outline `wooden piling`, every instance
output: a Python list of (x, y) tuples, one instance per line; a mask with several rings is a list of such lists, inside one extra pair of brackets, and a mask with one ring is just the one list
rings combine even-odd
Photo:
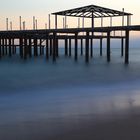
[(85, 62), (88, 63), (89, 61), (89, 32), (86, 32), (86, 39), (85, 52)]
[(7, 43), (7, 39), (5, 39), (5, 54), (7, 55), (8, 54)]
[(21, 36), (19, 40), (19, 45), (20, 57), (23, 58), (23, 38)]
[(71, 57), (71, 39), (69, 39), (69, 57)]
[(66, 36), (65, 41), (65, 56), (68, 56), (68, 41)]
[(0, 59), (2, 57), (1, 52), (1, 37), (0, 40)]
[(126, 36), (125, 43), (126, 41), (125, 46), (125, 64), (129, 64), (129, 30), (126, 30), (125, 33)]
[(48, 40), (48, 35), (46, 35), (46, 59), (49, 59), (49, 53)]
[(12, 54), (15, 54), (15, 49), (14, 46), (15, 48), (14, 43), (14, 37), (12, 40)]
[(5, 55), (5, 51), (4, 50), (5, 44), (4, 40), (6, 39), (2, 38), (2, 55), (4, 56)]
[(77, 40), (78, 36), (78, 33), (75, 33), (75, 61), (77, 61), (78, 57), (78, 38)]
[(44, 55), (44, 46), (43, 44), (41, 48), (42, 52), (42, 55)]
[(121, 55), (123, 58), (124, 52), (124, 39), (122, 37), (121, 42)]
[(12, 40), (13, 39), (9, 38), (9, 57), (13, 56), (12, 55), (12, 53), (11, 46)]
[[(92, 36), (91, 40), (89, 41), (91, 41), (90, 52), (90, 56), (92, 59), (93, 55), (93, 38), (94, 32), (91, 32)], [(92, 20), (91, 18), (92, 22), (91, 20), (91, 26), (93, 30), (94, 26), (94, 12), (92, 12)]]
[(56, 33), (53, 33), (53, 62), (57, 61), (56, 60)]
[(38, 40), (40, 41), (39, 46), (40, 44), (39, 48), (40, 46), (40, 55), (42, 55), (42, 39)]
[(110, 32), (107, 32), (107, 62), (110, 62)]
[(30, 59), (32, 56), (32, 40), (33, 39), (29, 38), (29, 43), (28, 50)]
[(52, 51), (53, 43), (51, 37), (50, 39), (50, 56), (52, 56)]
[(81, 39), (81, 57), (83, 54), (83, 39)]
[(38, 56), (38, 49), (37, 42), (37, 38), (34, 38), (34, 55), (35, 57)]
[(15, 41), (14, 44), (14, 54), (16, 54), (17, 45), (16, 47), (15, 43)]
[(26, 61), (27, 57), (27, 38), (24, 38), (24, 58)]
[[(90, 50), (90, 56), (92, 59), (93, 55), (93, 39), (90, 39), (91, 43)], [(93, 38), (93, 34), (92, 32), (92, 36)]]
[[(59, 41), (56, 35), (56, 57), (59, 57)], [(56, 34), (57, 35), (57, 34)]]
[(102, 56), (102, 43), (103, 39), (100, 39), (100, 56)]

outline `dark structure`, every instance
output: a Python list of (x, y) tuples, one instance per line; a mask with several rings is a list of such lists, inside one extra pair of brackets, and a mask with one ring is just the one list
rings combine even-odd
[[(54, 13), (52, 13), (55, 17), (55, 29), (50, 29), (50, 14), (49, 17), (49, 29), (37, 30), (37, 24), (34, 23), (38, 21), (33, 17), (34, 22), (33, 25), (33, 30), (25, 30), (25, 22), (23, 30), (21, 28), (21, 16), (20, 19), (20, 30), (12, 31), (5, 31), (0, 31), (0, 58), (6, 55), (10, 57), (15, 54), (16, 54), (17, 50), (16, 48), (19, 47), (19, 51), (20, 57), (26, 59), (33, 56), (35, 57), (46, 54), (46, 59), (52, 58), (54, 62), (59, 56), (59, 51), (58, 40), (64, 40), (65, 44), (65, 55), (70, 57), (72, 56), (71, 47), (71, 42), (73, 39), (75, 44), (74, 49), (74, 58), (77, 62), (78, 58), (78, 43), (80, 39), (81, 50), (81, 55), (85, 55), (85, 61), (89, 63), (89, 59), (93, 57), (93, 39), (100, 39), (100, 55), (102, 56), (102, 44), (103, 39), (107, 39), (107, 60), (109, 63), (111, 59), (110, 52), (110, 47), (111, 49), (110, 42), (111, 38), (116, 39), (121, 39), (121, 56), (123, 56), (125, 51), (125, 63), (128, 64), (129, 62), (129, 31), (140, 31), (140, 25), (131, 26), (131, 13), (124, 12), (124, 9), (121, 11), (119, 11), (93, 5), (88, 6), (72, 9)], [(82, 26), (80, 29), (80, 20), (78, 20), (78, 28), (67, 28), (67, 16), (72, 16), (82, 18)], [(122, 18), (121, 22), (122, 26), (112, 26), (112, 18), (117, 16), (121, 16)], [(58, 28), (57, 17), (59, 16), (64, 16), (63, 21), (63, 28)], [(91, 18), (91, 27), (85, 28), (84, 25), (84, 18)], [(103, 18), (109, 18), (110, 22), (110, 26), (106, 27), (103, 27)], [(100, 18), (101, 22), (100, 27), (94, 27), (95, 18)], [(125, 32), (125, 35), (119, 35), (121, 36), (115, 35), (110, 34), (116, 31)], [(19, 44), (17, 45), (14, 40), (18, 40)], [(127, 24), (125, 25), (125, 16), (127, 21), (126, 22)], [(97, 35), (94, 33), (99, 33), (102, 35)], [(125, 49), (124, 46), (124, 39), (125, 41)], [(86, 34), (80, 34), (84, 32)], [(85, 48), (85, 54), (83, 48)], [(84, 43), (85, 40), (85, 45)], [(45, 46), (44, 44), (45, 41)]]

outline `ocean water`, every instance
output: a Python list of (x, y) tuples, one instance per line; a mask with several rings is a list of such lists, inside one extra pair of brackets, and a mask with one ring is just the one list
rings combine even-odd
[[(88, 123), (93, 123), (100, 122), (117, 118), (122, 118), (122, 116), (131, 115), (135, 114), (134, 109), (140, 107), (140, 48), (137, 42), (135, 47), (133, 42), (131, 43), (130, 52), (130, 65), (124, 65), (124, 59), (120, 53), (120, 47), (116, 41), (112, 42), (111, 57), (111, 62), (107, 64), (106, 57), (106, 50), (104, 46), (102, 58), (99, 54), (99, 49), (95, 44), (94, 52), (94, 56), (87, 65), (84, 60), (84, 56), (79, 56), (76, 63), (73, 56), (71, 58), (65, 57), (62, 47), (60, 50), (60, 55), (56, 62), (52, 62), (51, 57), (48, 62), (43, 55), (36, 58), (32, 58), (27, 60), (21, 60), (18, 55), (11, 58), (5, 57), (0, 61), (0, 139), (5, 140), (47, 140), (51, 139), (58, 140), (64, 139), (62, 136), (68, 133), (67, 138), (73, 133), (71, 130), (78, 131)], [(76, 133), (72, 139), (78, 139)]]

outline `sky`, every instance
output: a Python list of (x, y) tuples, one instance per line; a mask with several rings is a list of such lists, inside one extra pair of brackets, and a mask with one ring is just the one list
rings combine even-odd
[[(12, 21), (13, 25), (13, 29), (18, 29), (19, 27), (19, 16), (22, 16), (22, 21), (26, 21), (26, 27), (27, 29), (31, 29), (32, 27), (32, 17), (35, 16), (38, 20), (38, 28), (45, 28), (45, 23), (49, 22), (48, 21), (48, 14), (50, 13), (68, 9), (75, 8), (82, 6), (90, 5), (92, 4), (101, 6), (117, 10), (122, 10), (122, 8), (124, 8), (126, 12), (130, 12), (130, 13), (134, 14), (132, 18), (132, 24), (140, 24), (140, 1), (138, 0), (115, 0), (117, 1), (111, 0), (0, 0), (0, 30), (5, 30), (6, 28), (6, 18), (9, 18), (9, 22)], [(74, 18), (74, 19), (69, 18), (68, 21), (69, 26), (75, 25), (76, 28), (77, 26), (77, 19)], [(54, 18), (52, 15), (51, 20), (51, 25), (53, 29), (54, 23)], [(114, 18), (114, 22), (113, 23), (114, 25), (121, 20), (119, 19)], [(59, 18), (59, 23), (58, 23), (61, 28), (62, 25), (62, 18)], [(107, 24), (108, 20), (107, 22), (106, 20), (104, 24), (107, 26), (108, 22)], [(88, 27), (88, 20), (84, 22), (86, 22)], [(98, 22), (100, 21), (97, 21), (96, 25), (98, 26)]]

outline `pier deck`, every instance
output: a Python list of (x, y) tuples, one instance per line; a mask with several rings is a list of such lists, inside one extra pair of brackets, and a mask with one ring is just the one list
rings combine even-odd
[[(92, 5), (87, 6), (53, 13), (52, 13), (55, 17), (55, 29), (50, 29), (50, 15), (49, 18), (49, 29), (35, 29), (35, 18), (33, 18), (33, 30), (27, 30), (21, 28), (21, 16), (20, 19), (20, 30), (14, 30), (0, 31), (0, 58), (6, 55), (12, 56), (12, 55), (16, 54), (17, 48), (18, 46), (21, 59), (26, 59), (29, 57), (41, 55), (45, 54), (47, 59), (51, 58), (55, 62), (59, 55), (59, 40), (64, 40), (65, 45), (64, 50), (65, 48), (65, 55), (71, 56), (72, 41), (74, 41), (74, 58), (76, 62), (78, 59), (78, 53), (79, 41), (80, 39), (81, 51), (81, 55), (85, 55), (85, 62), (89, 63), (89, 59), (93, 57), (93, 39), (100, 39), (99, 49), (100, 47), (100, 55), (102, 56), (103, 39), (106, 39), (106, 49), (107, 61), (110, 62), (111, 60), (110, 50), (111, 48), (110, 43), (111, 39), (120, 39), (121, 43), (121, 57), (125, 56), (124, 61), (125, 59), (125, 64), (129, 64), (129, 45), (130, 31), (140, 31), (140, 25), (131, 25), (130, 22), (131, 22), (130, 18), (132, 14), (124, 12), (124, 9), (121, 11), (114, 10), (98, 6)], [(66, 17), (71, 16), (83, 18), (82, 27), (80, 27), (79, 22), (80, 20), (78, 19), (78, 28), (67, 28)], [(112, 18), (118, 16), (122, 16), (122, 26), (112, 26)], [(57, 15), (66, 16), (63, 19), (63, 28), (57, 28)], [(87, 28), (84, 27), (84, 18), (91, 18), (91, 27)], [(101, 18), (101, 27), (94, 27), (94, 18)], [(110, 26), (103, 27), (103, 18), (107, 18), (110, 17)], [(127, 25), (125, 25), (125, 15), (127, 18)], [(114, 33), (116, 32), (121, 32), (121, 36)], [(23, 23), (24, 27), (25, 27), (25, 22)], [(125, 40), (125, 46), (123, 45)], [(82, 51), (85, 50), (85, 52)]]

